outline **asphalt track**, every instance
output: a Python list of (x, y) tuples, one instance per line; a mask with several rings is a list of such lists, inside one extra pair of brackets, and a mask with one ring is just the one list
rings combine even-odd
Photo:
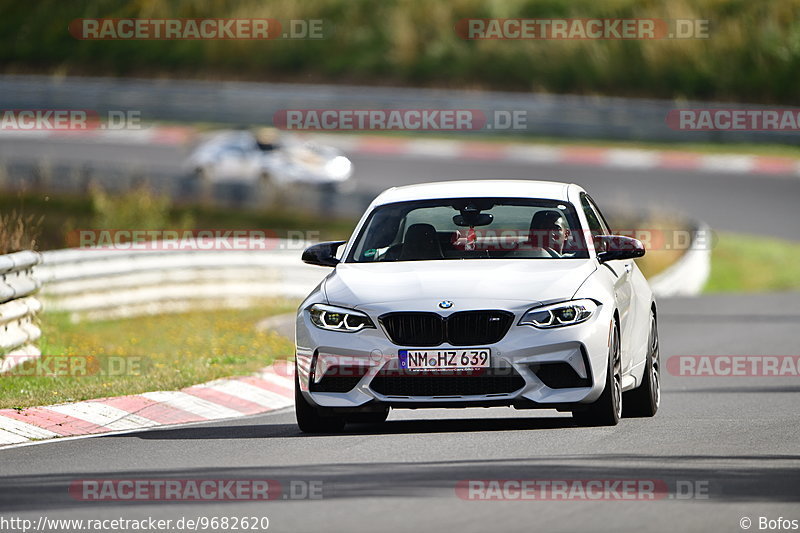
[[(800, 520), (800, 424), (796, 401), (800, 386), (797, 377), (684, 377), (664, 372), (663, 406), (654, 419), (625, 419), (615, 428), (578, 428), (567, 415), (552, 412), (499, 409), (394, 411), (383, 427), (354, 427), (340, 435), (302, 436), (296, 428), (291, 411), (190, 426), (56, 442), (0, 450), (0, 517), (110, 519), (268, 516), (271, 531), (299, 532), (378, 531), (742, 531), (740, 519), (750, 518), (752, 531), (759, 530), (759, 518)], [(487, 176), (571, 179), (587, 187), (603, 206), (614, 196), (618, 205), (643, 206), (643, 198), (655, 198), (655, 204), (706, 220), (713, 228), (797, 238), (798, 214), (794, 204), (800, 191), (800, 179), (728, 174), (695, 174), (663, 171), (629, 172), (614, 169), (356, 156), (360, 184), (371, 189), (410, 182)], [(795, 294), (705, 296), (660, 301), (662, 359), (683, 355), (797, 355), (800, 298)], [(321, 500), (278, 499), (270, 502), (81, 502), (68, 492), (72, 482), (88, 479), (275, 479), (286, 489), (306, 482), (322, 487)], [(654, 480), (667, 487), (670, 495), (656, 501), (475, 501), (462, 499), (455, 490), (459, 480), (592, 480), (615, 479)]]
[[(663, 169), (624, 169), (598, 166), (449, 159), (419, 156), (352, 154), (355, 171), (354, 177), (361, 193), (377, 193), (392, 186), (432, 181), (489, 178), (538, 179), (575, 182), (585, 187), (606, 211), (617, 209), (623, 211), (657, 209), (668, 214), (691, 217), (705, 221), (715, 230), (773, 236), (793, 240), (800, 240), (800, 209), (796, 208), (800, 194), (800, 177), (793, 175), (760, 175), (732, 172), (703, 172)], [(53, 137), (30, 140), (9, 137), (0, 139), (0, 161), (32, 161), (40, 158), (65, 163), (93, 162), (128, 167), (146, 175), (148, 170), (158, 176), (179, 175), (181, 163), (186, 154), (184, 147), (111, 143), (107, 142), (93, 143), (77, 138)]]
[[(462, 531), (740, 531), (739, 519), (749, 517), (757, 531), (759, 517), (800, 519), (800, 422), (796, 400), (800, 388), (796, 377), (682, 377), (666, 373), (662, 408), (654, 419), (625, 419), (615, 428), (578, 428), (568, 416), (550, 412), (504, 409), (393, 411), (383, 428), (357, 427), (341, 435), (304, 436), (295, 428), (292, 411), (214, 423), (43, 444), (0, 450), (0, 505), (2, 516), (30, 518), (153, 518), (178, 520), (182, 517), (268, 516), (271, 531)], [(796, 354), (800, 301), (795, 295), (749, 295), (732, 295), (668, 300), (661, 303), (662, 356)], [(322, 499), (257, 502), (90, 502), (77, 500), (68, 493), (71, 482), (89, 479), (275, 479), (287, 492), (290, 482), (321, 485)], [(669, 488), (669, 496), (653, 501), (475, 501), (459, 498), (455, 489), (459, 481), (474, 479), (594, 480), (599, 479), (654, 480)]]

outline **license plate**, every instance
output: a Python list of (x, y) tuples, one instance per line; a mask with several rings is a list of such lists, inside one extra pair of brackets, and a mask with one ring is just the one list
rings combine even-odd
[(434, 370), (471, 369), (488, 368), (490, 364), (490, 348), (475, 348), (473, 349), (439, 350), (399, 350), (399, 365), (401, 369), (410, 370)]

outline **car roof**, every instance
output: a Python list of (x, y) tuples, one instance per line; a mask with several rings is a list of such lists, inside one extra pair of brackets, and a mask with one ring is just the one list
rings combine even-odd
[(373, 206), (406, 201), (446, 198), (479, 197), (538, 198), (568, 201), (568, 189), (577, 185), (567, 183), (548, 181), (484, 179), (482, 180), (470, 180), (435, 182), (404, 186), (391, 188), (380, 194), (373, 202)]

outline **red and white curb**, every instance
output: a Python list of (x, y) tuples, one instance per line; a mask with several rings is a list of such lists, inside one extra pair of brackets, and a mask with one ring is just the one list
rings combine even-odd
[[(559, 145), (417, 138), (406, 138), (371, 135), (309, 133), (302, 136), (336, 147), (350, 154), (407, 156), (475, 161), (510, 161), (541, 164), (568, 164), (580, 166), (605, 167), (639, 170), (654, 169), (742, 174), (754, 174), (781, 177), (800, 177), (800, 159), (791, 157), (747, 155), (709, 154), (676, 150), (653, 150), (630, 148), (617, 148), (571, 145)], [(90, 142), (172, 145), (185, 145), (197, 138), (198, 131), (190, 126), (151, 126), (136, 130), (132, 129), (44, 130), (29, 131), (13, 130), (0, 130), (0, 137), (29, 138), (61, 137)]]
[(372, 136), (318, 134), (311, 136), (319, 142), (332, 145), (348, 153), (456, 159), (475, 161), (511, 161), (544, 164), (571, 164), (581, 166), (597, 166), (630, 169), (661, 169), (770, 175), (783, 177), (800, 176), (800, 159), (774, 156), (707, 154), (683, 151), (610, 148), (574, 145), (565, 146), (541, 144), (443, 140), (439, 139), (412, 139)]
[(293, 363), (284, 361), (275, 364), (249, 376), (217, 380), (176, 391), (156, 391), (133, 395), (22, 409), (0, 409), (0, 446), (26, 443), (37, 440), (150, 428), (161, 426), (232, 418), (268, 412), (292, 406), (294, 402)]
[(66, 138), (78, 141), (134, 144), (183, 145), (189, 142), (196, 133), (194, 128), (182, 126), (147, 126), (140, 129), (104, 129), (103, 127), (81, 130), (54, 129), (22, 130), (11, 129), (5, 130), (0, 129), (0, 138), (30, 139), (51, 138)]

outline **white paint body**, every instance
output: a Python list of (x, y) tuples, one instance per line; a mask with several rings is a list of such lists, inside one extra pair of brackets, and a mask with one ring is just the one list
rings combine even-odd
[[(482, 259), (378, 262), (372, 263), (340, 262), (300, 306), (296, 318), (296, 350), (300, 391), (313, 406), (336, 408), (355, 408), (383, 402), (395, 407), (497, 405), (510, 405), (568, 410), (571, 405), (590, 403), (602, 394), (608, 366), (609, 332), (616, 315), (621, 333), (622, 390), (630, 390), (641, 385), (647, 356), (650, 315), (655, 303), (651, 288), (632, 259), (599, 262), (591, 238), (586, 259)], [(511, 327), (499, 342), (483, 346), (491, 349), (492, 368), (513, 368), (524, 380), (524, 386), (508, 394), (387, 397), (371, 388), (371, 382), (382, 369), (396, 365), (399, 350), (409, 348), (392, 343), (379, 318), (389, 312), (434, 312), (446, 317), (455, 312), (486, 309), (507, 311), (515, 315)], [(575, 184), (506, 180), (483, 180), (421, 184), (387, 190), (374, 200), (352, 234), (358, 236), (373, 209), (388, 203), (428, 199), (492, 197), (549, 199), (572, 203), (583, 229), (589, 227), (579, 199), (584, 190)], [(600, 304), (592, 316), (583, 323), (550, 329), (540, 329), (518, 323), (523, 314), (536, 305), (590, 298)], [(321, 329), (311, 322), (308, 308), (317, 302), (366, 312), (376, 326), (353, 333)], [(309, 392), (309, 375), (313, 361), (315, 380), (323, 376), (328, 366), (346, 361), (369, 366), (369, 370), (350, 392)], [(531, 369), (531, 364), (567, 362), (580, 377), (589, 376), (589, 386), (550, 389)], [(352, 238), (339, 256), (347, 258), (355, 242)], [(454, 302), (452, 307), (444, 310), (437, 305), (445, 299)], [(444, 342), (437, 349), (456, 348)]]

